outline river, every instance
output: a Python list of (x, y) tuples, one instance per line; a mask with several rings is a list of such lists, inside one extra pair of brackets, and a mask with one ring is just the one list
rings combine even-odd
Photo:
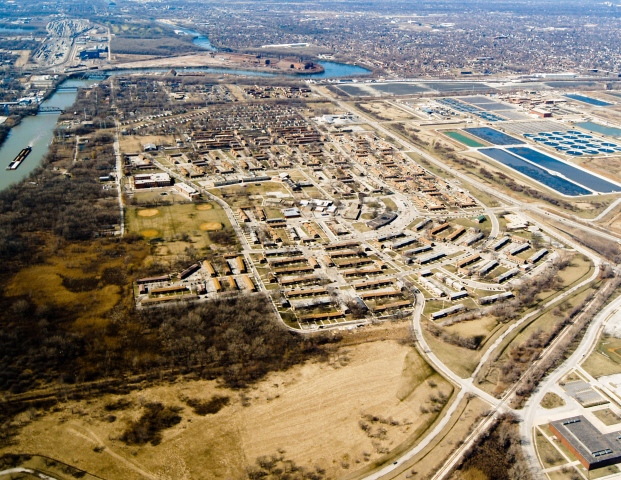
[[(3, 190), (11, 184), (19, 181), (28, 176), (38, 165), (48, 150), (59, 115), (58, 113), (40, 113), (37, 115), (24, 118), (18, 126), (12, 128), (7, 138), (0, 148), (0, 190)], [(305, 75), (289, 75), (298, 78), (337, 78), (366, 75), (371, 71), (359, 66), (327, 61), (321, 63), (324, 69), (321, 73)], [(181, 71), (201, 71), (219, 74), (229, 74), (262, 77), (277, 77), (276, 73), (234, 69), (218, 68), (188, 68)], [(74, 103), (78, 92), (57, 91), (41, 105), (45, 107), (58, 107), (62, 109), (68, 108)], [(17, 170), (7, 171), (5, 169), (21, 150), (30, 144), (32, 151)], [(207, 50), (216, 50), (205, 36), (193, 31), (176, 27), (176, 30), (184, 32), (195, 37), (193, 43)], [(116, 75), (136, 73), (163, 72), (170, 70), (165, 68), (107, 71), (106, 75)], [(62, 87), (84, 87), (97, 82), (93, 80), (85, 80), (69, 79), (62, 83)]]
[[(338, 78), (367, 75), (371, 73), (369, 70), (360, 66), (328, 61), (318, 62), (324, 69), (324, 72), (305, 75), (289, 75), (294, 77), (319, 79), (324, 78)], [(217, 48), (211, 44), (208, 37), (198, 32), (188, 29), (180, 27), (174, 27), (175, 31), (194, 37), (193, 42), (195, 45), (209, 51), (217, 51)], [(235, 73), (243, 75), (262, 76), (279, 76), (276, 74), (257, 72), (221, 69), (213, 68), (211, 69), (204, 69), (216, 73)], [(292, 50), (293, 55), (296, 50)]]
[[(11, 129), (7, 138), (0, 148), (0, 190), (4, 190), (8, 186), (25, 178), (39, 165), (41, 160), (47, 152), (53, 136), (53, 132), (59, 117), (59, 113), (40, 113), (35, 116), (24, 117), (19, 125)], [(68, 108), (74, 103), (77, 96), (77, 91), (57, 91), (41, 105), (47, 107), (58, 107), (62, 109)], [(32, 151), (22, 163), (17, 170), (6, 171), (6, 168), (22, 149), (29, 145), (32, 146)], [(83, 87), (97, 82), (90, 80), (76, 80), (70, 79), (62, 83), (62, 87)]]
[[(323, 72), (311, 74), (281, 74), (262, 71), (209, 67), (201, 67), (173, 68), (178, 72), (201, 72), (215, 74), (237, 75), (259, 77), (273, 77), (284, 76), (290, 78), (304, 79), (309, 78), (315, 79), (342, 78), (356, 76), (368, 75), (370, 71), (360, 66), (334, 62), (324, 61), (320, 63), (324, 69)], [(169, 71), (172, 68), (155, 68), (110, 70), (105, 72), (106, 75), (121, 75), (145, 73), (160, 73)]]

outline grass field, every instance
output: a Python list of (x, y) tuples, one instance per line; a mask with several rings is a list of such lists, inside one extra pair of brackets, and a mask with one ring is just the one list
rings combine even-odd
[(445, 365), (462, 378), (466, 378), (470, 376), (476, 367), (483, 352), (471, 350), (447, 343), (431, 335), (424, 327), (422, 331), (428, 344), (431, 349)]
[(397, 210), (397, 206), (393, 200), (389, 198), (384, 197), (380, 200), (383, 202), (387, 209), (391, 209), (391, 210), (396, 212)]
[(621, 417), (614, 412), (609, 408), (605, 408), (605, 409), (593, 411), (593, 414), (607, 426), (616, 425), (621, 423)]
[(469, 218), (459, 218), (451, 219), (450, 222), (455, 225), (459, 225), (463, 226), (467, 228), (471, 228), (472, 227), (480, 230), (488, 236), (491, 232), (492, 228), (492, 224), (490, 219), (487, 216), (485, 221), (481, 223), (476, 222)]
[(464, 398), (456, 410), (449, 423), (436, 438), (419, 454), (399, 467), (394, 477), (402, 480), (410, 478), (428, 478), (445, 460), (467, 435), (480, 419), (482, 414), (488, 410), (488, 405), (478, 398)]
[(223, 209), (215, 203), (200, 204), (186, 203), (147, 209), (131, 207), (127, 209), (126, 221), (128, 230), (150, 238), (157, 237), (171, 240), (176, 236), (187, 234), (201, 247), (205, 247), (209, 242), (208, 237), (204, 232), (208, 230), (216, 230), (220, 228), (230, 227), (230, 223)]
[(603, 335), (599, 340), (596, 347), (593, 352), (585, 361), (582, 366), (587, 372), (596, 378), (605, 375), (609, 375), (621, 373), (621, 339), (605, 335)]
[(408, 120), (414, 118), (412, 115), (401, 109), (390, 105), (386, 103), (382, 102), (373, 102), (375, 103), (361, 104), (364, 108), (371, 110), (377, 117), (381, 119), (385, 119), (393, 121), (400, 120)]
[(557, 394), (552, 392), (547, 392), (541, 402), (541, 407), (548, 409), (552, 409), (560, 407), (565, 405), (565, 401)]
[(477, 319), (461, 322), (445, 327), (448, 332), (455, 333), (463, 337), (472, 337), (476, 335), (485, 335), (486, 337), (496, 330), (498, 323), (494, 317), (490, 316), (484, 316)]
[(538, 454), (545, 468), (548, 468), (565, 464), (567, 461), (549, 440), (537, 429), (535, 436), (535, 443)]
[(283, 184), (276, 182), (265, 182), (258, 184), (247, 184), (246, 187), (236, 186), (210, 189), (209, 192), (216, 196), (222, 198), (232, 207), (236, 207), (248, 205), (263, 205), (263, 199), (260, 197), (267, 197), (269, 193), (279, 195), (282, 197), (292, 197), (292, 195)]
[[(26, 424), (11, 452), (45, 453), (49, 456), (105, 478), (141, 479), (186, 478), (216, 479), (245, 477), (246, 467), (254, 465), (257, 457), (276, 454), (312, 470), (318, 467), (326, 471), (326, 477), (338, 478), (372, 464), (404, 442), (415, 442), (439, 415), (431, 411), (436, 397), (450, 398), (453, 388), (431, 369), (414, 349), (391, 340), (345, 346), (324, 363), (311, 363), (273, 374), (247, 391), (233, 391), (219, 387), (216, 381), (179, 381), (171, 385), (144, 389), (124, 396), (132, 402), (130, 408), (113, 412), (116, 418), (112, 422), (103, 405), (119, 397), (109, 396), (87, 401), (71, 401), (60, 404), (58, 409), (45, 415), (21, 418)], [(128, 421), (139, 417), (144, 401), (159, 401), (166, 405), (184, 406), (183, 398), (208, 399), (216, 394), (230, 396), (230, 405), (213, 415), (199, 416), (185, 405), (181, 423), (165, 431), (161, 445), (127, 446), (118, 439)], [(430, 411), (424, 414), (421, 405)]]
[(569, 266), (565, 269), (560, 271), (558, 275), (563, 281), (563, 286), (566, 287), (570, 286), (586, 278), (591, 274), (593, 267), (592, 262), (586, 257), (580, 254), (573, 257)]
[(147, 240), (157, 241), (157, 245), (152, 250), (152, 255), (144, 260), (148, 264), (155, 261), (165, 263), (181, 257), (187, 254), (188, 249), (194, 249), (206, 254), (211, 248), (231, 250), (231, 246), (213, 245), (208, 233), (226, 228), (230, 229), (231, 225), (223, 209), (214, 202), (200, 204), (184, 203), (149, 208), (129, 207), (126, 211), (126, 225), (128, 231), (137, 233)]

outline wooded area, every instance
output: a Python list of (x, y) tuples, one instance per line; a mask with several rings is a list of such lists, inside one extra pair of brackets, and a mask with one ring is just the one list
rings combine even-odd
[[(0, 405), (0, 443), (9, 442), (14, 431), (9, 421), (16, 412), (33, 406), (29, 399), (44, 398), (35, 405), (52, 406), (58, 399), (37, 393), (48, 387), (67, 386), (66, 391), (104, 379), (128, 379), (136, 375), (155, 380), (190, 372), (202, 378), (221, 379), (230, 387), (242, 388), (271, 371), (283, 369), (312, 358), (328, 358), (330, 343), (338, 341), (338, 336), (300, 336), (286, 330), (277, 320), (267, 299), (263, 295), (235, 296), (195, 305), (181, 305), (146, 311), (135, 311), (131, 290), (132, 277), (145, 274), (141, 263), (151, 247), (139, 237), (129, 235), (124, 238), (96, 237), (102, 227), (120, 222), (115, 189), (102, 189), (98, 176), (113, 170), (112, 135), (95, 134), (84, 153), (86, 159), (73, 162), (62, 142), (52, 145), (49, 153), (30, 177), (0, 193), (0, 260), (4, 267), (0, 274), (0, 391), (9, 394), (8, 401)], [(107, 391), (112, 391), (126, 382), (108, 384)]]

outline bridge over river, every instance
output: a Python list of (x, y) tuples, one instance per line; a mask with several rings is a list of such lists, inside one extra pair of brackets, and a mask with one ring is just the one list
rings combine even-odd
[(62, 113), (63, 111), (64, 110), (59, 107), (53, 106), (39, 106), (38, 111), (38, 113)]

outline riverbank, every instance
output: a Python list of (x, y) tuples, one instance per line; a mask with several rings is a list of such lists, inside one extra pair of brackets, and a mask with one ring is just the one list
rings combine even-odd
[(105, 71), (159, 68), (196, 68), (200, 67), (215, 68), (221, 68), (233, 70), (240, 69), (278, 75), (314, 75), (323, 73), (325, 69), (321, 64), (312, 62), (305, 63), (289, 59), (278, 60), (266, 57), (258, 58), (254, 55), (227, 53), (216, 53), (212, 52), (179, 56), (175, 57), (153, 58), (146, 60), (118, 63), (103, 70)]
[[(35, 115), (25, 115), (21, 117), (19, 123), (11, 125), (4, 142), (0, 146), (0, 157), (5, 163), (0, 166), (0, 190), (4, 190), (8, 186), (24, 179), (40, 164), (42, 159), (47, 153), (53, 138), (53, 133), (58, 121), (59, 113), (53, 112), (51, 113), (39, 113)], [(62, 109), (70, 107), (77, 97), (77, 91), (55, 91), (40, 106), (45, 107), (56, 107)], [(11, 161), (28, 145), (32, 146), (32, 151), (17, 170), (5, 170)], [(58, 86), (69, 87), (85, 87), (96, 82), (88, 80), (65, 80)]]
[[(0, 148), (2, 148), (5, 141), (9, 136), (11, 129), (20, 125), (23, 119), (35, 116), (38, 114), (39, 104), (33, 104), (35, 105), (20, 108), (19, 110), (13, 112), (9, 115), (4, 123), (0, 124)], [(57, 88), (68, 78), (63, 75), (57, 75), (57, 78), (52, 85), (46, 92), (42, 99), (42, 103), (43, 103), (56, 93)]]

